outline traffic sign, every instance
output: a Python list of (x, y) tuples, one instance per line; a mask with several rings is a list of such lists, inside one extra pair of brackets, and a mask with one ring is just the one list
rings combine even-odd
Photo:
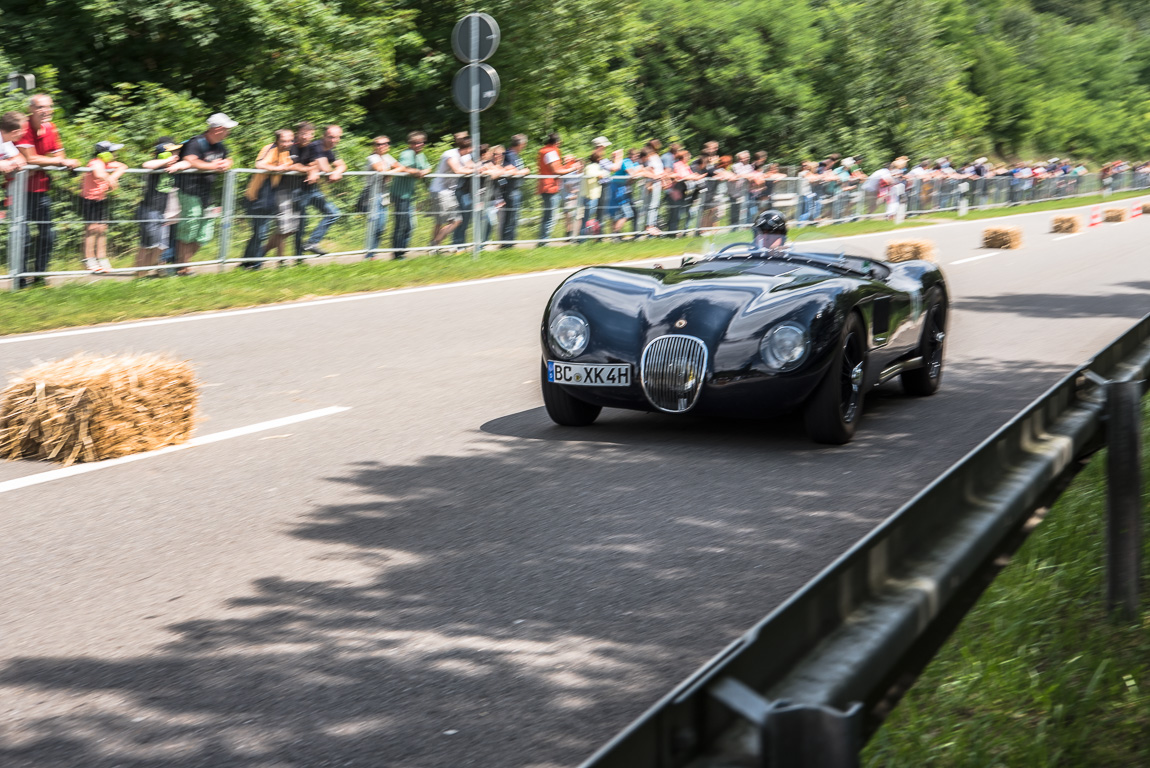
[(476, 63), (485, 61), (493, 55), (499, 46), (501, 35), (497, 22), (487, 13), (472, 13), (465, 16), (456, 24), (452, 34), (452, 45), (455, 56), (464, 63)]
[[(470, 113), (481, 112), (487, 109), (495, 102), (500, 90), (500, 79), (495, 69), (486, 64), (472, 63), (461, 68), (453, 78), (452, 92), (455, 103), (461, 110)], [(477, 87), (473, 92), (471, 74), (474, 69)]]

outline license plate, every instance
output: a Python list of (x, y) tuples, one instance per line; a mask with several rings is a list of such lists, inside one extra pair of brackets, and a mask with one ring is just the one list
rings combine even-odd
[(631, 366), (627, 364), (578, 364), (553, 361), (547, 361), (548, 382), (577, 386), (629, 386), (631, 382)]

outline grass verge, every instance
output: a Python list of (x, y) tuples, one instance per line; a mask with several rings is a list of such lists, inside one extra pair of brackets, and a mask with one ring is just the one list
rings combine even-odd
[[(697, 237), (545, 248), (487, 251), (476, 261), (469, 255), (421, 257), (398, 262), (388, 261), (317, 265), (296, 269), (267, 268), (254, 272), (235, 270), (218, 274), (207, 273), (178, 279), (124, 281), (107, 279), (89, 283), (74, 283), (17, 292), (0, 291), (0, 335), (244, 307), (324, 296), (390, 289), (552, 269), (661, 257), (705, 250), (707, 239)], [(795, 230), (794, 241), (801, 241), (917, 228), (948, 217), (944, 214), (932, 214), (930, 219), (909, 220), (900, 225), (884, 220), (868, 220)], [(1102, 197), (1070, 199), (971, 213), (968, 218), (988, 218), (1102, 202)], [(744, 234), (722, 235), (721, 243), (746, 239)], [(1109, 202), (1124, 196), (1114, 195)]]
[[(1103, 601), (1105, 566), (1105, 455), (1100, 453), (1079, 476), (989, 589), (869, 744), (862, 763), (870, 767), (938, 765), (950, 767), (1037, 766), (1148, 766), (1150, 760), (1150, 608), (1144, 608), (1139, 622), (1127, 623), (1107, 618)], [(1150, 402), (1143, 401), (1143, 474), (1150, 482), (1150, 456), (1144, 436), (1150, 435)], [(1150, 593), (1150, 578), (1143, 574), (1143, 595)], [(1143, 562), (1150, 556), (1148, 537)]]

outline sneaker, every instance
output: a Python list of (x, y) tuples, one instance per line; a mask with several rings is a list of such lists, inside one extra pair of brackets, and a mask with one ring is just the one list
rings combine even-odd
[(327, 255), (329, 252), (318, 244), (309, 244), (304, 247), (305, 252), (321, 256)]
[(403, 260), (405, 259), (405, 255), (401, 253), (396, 253), (394, 254), (393, 255), (392, 260)]
[(88, 271), (94, 274), (103, 274), (106, 270), (97, 258), (91, 257), (85, 257), (85, 266)]

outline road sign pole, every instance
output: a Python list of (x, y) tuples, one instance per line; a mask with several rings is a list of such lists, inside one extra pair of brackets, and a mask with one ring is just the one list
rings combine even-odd
[(452, 46), (456, 57), (467, 65), (456, 74), (452, 84), (452, 94), (456, 104), (462, 110), (469, 113), (470, 123), (472, 169), (470, 173), (473, 258), (477, 260), (483, 248), (484, 224), (483, 218), (484, 206), (481, 197), (481, 163), (479, 114), (493, 103), (499, 92), (499, 78), (495, 70), (483, 63), (495, 53), (500, 43), (500, 30), (495, 20), (485, 13), (474, 13), (464, 16), (456, 25), (452, 34)]
[[(472, 223), (473, 259), (478, 259), (482, 248), (482, 224), (481, 219), (482, 203), (480, 197), (480, 144), (479, 107), (480, 101), (478, 68), (472, 65), (470, 73), (470, 113), (473, 169), (471, 181), (472, 197)], [(479, 17), (474, 14), (471, 18), (471, 64), (477, 63), (480, 41)]]

